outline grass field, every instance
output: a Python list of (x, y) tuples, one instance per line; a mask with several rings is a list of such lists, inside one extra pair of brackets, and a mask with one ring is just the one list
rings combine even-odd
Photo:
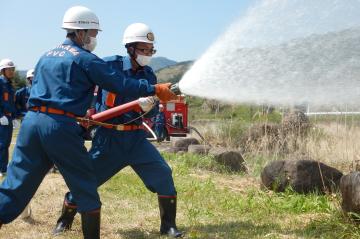
[[(187, 233), (185, 238), (333, 238), (360, 238), (360, 231), (358, 226), (348, 221), (342, 214), (340, 206), (340, 194), (334, 194), (321, 196), (313, 194), (307, 196), (295, 193), (290, 190), (284, 193), (276, 194), (272, 192), (260, 190), (259, 176), (261, 169), (270, 159), (262, 157), (245, 157), (250, 169), (248, 174), (234, 174), (213, 162), (211, 157), (189, 155), (163, 154), (173, 169), (173, 174), (178, 193), (178, 227)], [(111, 179), (99, 189), (103, 204), (101, 232), (102, 238), (159, 238), (159, 216), (156, 196), (148, 191), (142, 184), (140, 180), (131, 169), (126, 168)], [(34, 221), (30, 223), (17, 219), (8, 225), (4, 225), (0, 231), (0, 238), (53, 238), (51, 232), (59, 214), (64, 194), (67, 190), (62, 177), (58, 174), (48, 174), (31, 202)], [(324, 125), (325, 140), (307, 145), (307, 150), (330, 165), (337, 167), (346, 172), (358, 156), (360, 129), (348, 129), (342, 126)], [(82, 238), (79, 216), (77, 216), (72, 230), (65, 234), (55, 238)]]

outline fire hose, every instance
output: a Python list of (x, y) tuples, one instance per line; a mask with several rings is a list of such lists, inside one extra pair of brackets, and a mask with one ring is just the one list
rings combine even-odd
[[(104, 121), (108, 120), (121, 115), (128, 112), (132, 111), (141, 112), (141, 108), (138, 100), (134, 100), (134, 101), (129, 102), (109, 109), (96, 114), (92, 115), (88, 117), (77, 117), (77, 121), (87, 126), (94, 125), (102, 126), (110, 128), (121, 128), (122, 125), (115, 125), (108, 123), (104, 123)], [(174, 84), (172, 85), (171, 85), (170, 89), (173, 93), (177, 95), (181, 94), (178, 84)], [(131, 121), (132, 122), (137, 119), (148, 113), (149, 111), (141, 115), (137, 118)], [(155, 100), (158, 101), (157, 96), (152, 96), (157, 99)], [(123, 126), (130, 123), (130, 122), (125, 123), (127, 124), (123, 124)]]

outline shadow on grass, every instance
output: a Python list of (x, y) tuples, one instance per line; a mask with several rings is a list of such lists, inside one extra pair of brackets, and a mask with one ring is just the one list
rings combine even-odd
[(35, 220), (33, 217), (28, 217), (21, 219), (26, 223), (31, 225), (35, 225), (40, 224), (40, 221)]
[[(306, 226), (300, 228), (295, 225), (291, 229), (287, 228), (282, 228), (280, 224), (273, 223), (265, 224), (256, 224), (250, 221), (231, 222), (227, 222), (216, 224), (195, 225), (190, 227), (179, 227), (179, 230), (185, 232), (184, 238), (224, 238), (231, 239), (280, 238), (288, 237), (291, 238), (360, 238), (360, 233), (359, 226), (339, 220), (339, 218), (334, 218), (334, 220), (318, 220), (311, 222)], [(120, 230), (117, 232), (122, 238), (131, 239), (135, 238), (144, 239), (162, 238), (157, 230), (147, 231), (142, 231), (136, 228), (129, 230)]]
[[(261, 238), (266, 235), (275, 231), (281, 231), (279, 225), (274, 224), (256, 225), (251, 222), (225, 222), (218, 224), (213, 224), (197, 225), (190, 227), (179, 227), (179, 230), (185, 232), (184, 238), (232, 238), (236, 239), (241, 238)], [(117, 233), (121, 235), (123, 239), (124, 238), (130, 239), (137, 238), (141, 239), (145, 238), (147, 239), (158, 238), (162, 238), (158, 231), (142, 231), (138, 229), (132, 229), (130, 230), (119, 230)]]
[(309, 223), (306, 227), (299, 229), (295, 229), (291, 232), (295, 235), (306, 238), (344, 238), (348, 239), (353, 238), (360, 238), (360, 225), (340, 215), (334, 215), (326, 220), (315, 220)]
[(159, 232), (154, 230), (155, 231), (142, 231), (136, 228), (129, 230), (118, 230), (116, 234), (118, 234), (123, 238), (127, 239), (131, 239), (135, 238), (138, 239), (142, 239), (147, 238), (145, 239), (159, 238), (160, 236)]

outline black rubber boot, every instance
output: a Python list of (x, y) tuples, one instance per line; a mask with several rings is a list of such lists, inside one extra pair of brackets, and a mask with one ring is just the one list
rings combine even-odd
[(83, 232), (84, 239), (100, 239), (100, 209), (97, 210), (89, 212), (81, 213), (82, 228)]
[(77, 212), (77, 206), (74, 204), (68, 203), (66, 197), (67, 199), (68, 192), (65, 196), (61, 215), (57, 221), (57, 223), (53, 231), (54, 236), (55, 235), (58, 235), (67, 230), (70, 230), (75, 216)]
[(172, 238), (178, 238), (184, 236), (182, 235), (184, 234), (177, 230), (176, 223), (176, 196), (161, 196), (159, 195), (158, 197), (161, 221), (160, 232), (163, 235), (167, 235)]

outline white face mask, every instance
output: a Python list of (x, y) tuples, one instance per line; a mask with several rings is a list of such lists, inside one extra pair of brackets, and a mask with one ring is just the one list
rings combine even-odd
[(90, 41), (90, 42), (83, 45), (83, 48), (91, 52), (94, 51), (95, 47), (96, 49), (97, 42), (97, 38), (93, 37), (89, 37)]
[(137, 63), (141, 66), (145, 66), (149, 64), (151, 60), (152, 57), (150, 56), (141, 55), (137, 55), (136, 60)]

